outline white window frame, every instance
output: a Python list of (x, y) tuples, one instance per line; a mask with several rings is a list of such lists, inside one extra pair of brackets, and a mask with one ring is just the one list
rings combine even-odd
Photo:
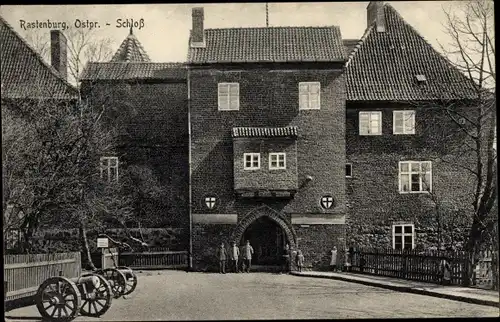
[[(400, 110), (398, 111), (393, 111), (393, 134), (398, 135), (402, 135), (415, 134), (415, 126), (416, 128), (415, 117), (416, 113), (415, 110)], [(402, 131), (397, 131), (396, 128), (396, 118), (398, 117), (402, 117), (402, 122), (403, 124)], [(407, 129), (406, 124), (406, 120), (408, 119), (411, 118), (412, 124), (412, 128)]]
[[(286, 153), (269, 153), (269, 169), (272, 170), (277, 170), (286, 169)], [(275, 156), (276, 156), (276, 166), (273, 166), (272, 163), (272, 157)], [(280, 167), (279, 162), (280, 164), (280, 157), (283, 157), (283, 167)]]
[[(299, 89), (298, 87), (299, 95), (299, 110), (320, 110), (321, 106), (321, 84), (318, 80), (314, 82), (299, 82)], [(311, 93), (310, 85), (317, 85), (318, 87), (317, 100), (318, 102), (317, 107), (311, 107), (311, 98), (313, 95), (312, 91)], [(307, 86), (307, 95), (308, 97), (307, 102), (307, 106), (305, 106), (301, 105), (301, 98), (300, 100), (301, 95), (305, 95), (305, 93), (301, 93), (301, 89), (303, 86)]]
[[(115, 179), (116, 183), (118, 181), (119, 173), (119, 162), (118, 157), (114, 156), (105, 156), (100, 158), (100, 178), (104, 180), (104, 175), (106, 174), (108, 183), (109, 182), (111, 182), (111, 174), (113, 170), (115, 173)], [(110, 165), (110, 164), (111, 159), (115, 161), (115, 165), (114, 166)]]
[[(240, 100), (240, 98), (239, 83), (235, 82), (220, 82), (222, 83), (218, 83), (218, 110), (221, 111), (235, 111), (239, 110)], [(235, 106), (231, 106), (231, 86), (236, 86), (237, 90), (237, 98)], [(227, 104), (227, 108), (221, 105), (222, 101), (221, 100), (221, 88), (224, 88), (222, 87), (227, 87), (227, 95), (225, 99)]]
[[(380, 111), (364, 111), (359, 113), (358, 121), (359, 125), (358, 124), (359, 131), (359, 135), (367, 136), (376, 135), (382, 135), (382, 112)], [(375, 114), (379, 116), (379, 120), (377, 133), (371, 133), (372, 125), (371, 127), (372, 119), (372, 115), (374, 115)], [(361, 119), (362, 115), (368, 115), (368, 132), (365, 132), (361, 125)]]
[(346, 173), (347, 171), (347, 167), (350, 166), (350, 175), (347, 175), (347, 173), (345, 174), (346, 178), (352, 178), (353, 174), (352, 172), (353, 166), (352, 168), (352, 163), (346, 163)]
[[(261, 158), (260, 153), (244, 153), (243, 158), (243, 166), (244, 170), (256, 170), (260, 169), (261, 163)], [(251, 166), (249, 167), (248, 168), (246, 164), (247, 156), (249, 156), (251, 161), (250, 162)], [(254, 161), (254, 157), (257, 157), (257, 161), (258, 165), (257, 167), (253, 166)]]
[[(412, 193), (427, 193), (432, 192), (432, 161), (400, 161), (398, 171), (399, 191), (401, 194)], [(430, 173), (429, 178), (429, 191), (423, 189), (422, 170), (422, 163), (428, 163), (429, 173)], [(419, 174), (419, 191), (411, 191), (412, 182), (411, 181), (412, 174)], [(403, 175), (407, 175), (409, 178), (409, 191), (403, 191), (402, 178)], [(419, 172), (412, 171), (412, 164), (419, 164)], [(408, 171), (402, 171), (402, 164), (408, 164)]]
[[(411, 249), (415, 249), (415, 229), (414, 224), (393, 224), (392, 227), (392, 245), (393, 249), (396, 249), (396, 244), (395, 239), (396, 241), (396, 236), (401, 236), (402, 242), (402, 248), (404, 251), (405, 247), (405, 236), (410, 236), (410, 233), (405, 233), (404, 231), (405, 227), (412, 227), (411, 238), (412, 236), (412, 245)], [(401, 233), (396, 234), (395, 229), (397, 226), (401, 226)]]

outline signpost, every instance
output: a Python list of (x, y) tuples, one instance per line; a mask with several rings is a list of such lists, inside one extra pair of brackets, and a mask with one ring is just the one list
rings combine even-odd
[(108, 248), (109, 246), (108, 247), (109, 242), (108, 238), (97, 238), (97, 248)]
[(106, 267), (105, 259), (106, 255), (106, 250), (109, 246), (109, 242), (108, 238), (97, 238), (97, 248), (101, 248), (101, 253), (102, 251), (101, 258), (101, 269), (105, 269)]

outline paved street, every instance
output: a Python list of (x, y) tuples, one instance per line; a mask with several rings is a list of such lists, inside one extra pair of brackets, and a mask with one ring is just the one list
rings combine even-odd
[[(479, 317), (499, 317), (499, 308), (472, 304), (427, 296), (393, 291), (359, 284), (333, 280), (264, 273), (236, 274), (218, 274), (188, 273), (177, 271), (139, 273), (138, 287), (135, 292), (127, 297), (114, 300), (108, 312), (99, 319), (95, 318), (79, 317), (73, 321), (179, 320), (262, 319), (355, 318)], [(7, 320), (40, 321), (39, 314), (34, 306), (14, 310), (6, 313)]]

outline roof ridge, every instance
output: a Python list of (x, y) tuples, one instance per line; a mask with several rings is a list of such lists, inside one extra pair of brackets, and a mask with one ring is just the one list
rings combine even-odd
[(88, 64), (170, 64), (175, 65), (173, 64), (180, 65), (184, 65), (188, 63), (186, 62), (163, 62), (143, 61), (106, 61), (102, 62), (88, 62)]
[(372, 23), (369, 27), (365, 29), (365, 31), (363, 35), (358, 41), (349, 54), (345, 67), (347, 68), (349, 65), (351, 61), (364, 43), (364, 42), (374, 28), (374, 23)]
[(0, 15), (0, 21), (6, 25), (11, 31), (24, 45), (28, 47), (29, 51), (41, 62), (43, 66), (47, 68), (55, 77), (61, 81), (66, 85), (78, 92), (78, 91), (77, 87), (68, 82), (66, 78), (65, 80), (56, 69), (45, 61), (45, 59), (39, 54), (37, 50), (26, 41), (21, 35), (17, 33), (13, 27)]
[(302, 28), (304, 29), (309, 28), (313, 29), (326, 28), (340, 28), (340, 26), (336, 25), (324, 25), (320, 26), (273, 26), (267, 27), (263, 26), (249, 27), (237, 27), (217, 28), (206, 28), (205, 31), (214, 30), (234, 30), (239, 29), (237, 30), (246, 29), (276, 29), (297, 28)]

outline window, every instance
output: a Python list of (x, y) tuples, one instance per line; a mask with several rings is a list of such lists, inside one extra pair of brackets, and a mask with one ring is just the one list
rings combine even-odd
[(393, 249), (414, 249), (414, 224), (400, 224), (392, 226), (393, 242)]
[(224, 111), (239, 110), (239, 83), (218, 83), (218, 108), (220, 111)]
[(100, 175), (101, 179), (105, 179), (109, 182), (114, 181), (118, 181), (118, 158), (116, 157), (101, 157), (100, 160)]
[(320, 82), (299, 82), (299, 109), (303, 110), (312, 109), (320, 109)]
[(399, 164), (399, 189), (400, 193), (407, 193), (430, 192), (432, 188), (432, 169), (430, 161), (400, 161)]
[(415, 134), (415, 111), (393, 111), (393, 134)]
[(270, 153), (269, 156), (269, 168), (270, 170), (279, 169), (286, 169), (286, 154), (284, 153)]
[(359, 112), (359, 135), (382, 135), (382, 116), (381, 112)]
[(352, 164), (348, 164), (350, 163), (346, 164), (346, 177), (350, 178), (351, 176), (352, 178)]
[(247, 170), (251, 170), (260, 169), (260, 153), (244, 153), (244, 169)]

